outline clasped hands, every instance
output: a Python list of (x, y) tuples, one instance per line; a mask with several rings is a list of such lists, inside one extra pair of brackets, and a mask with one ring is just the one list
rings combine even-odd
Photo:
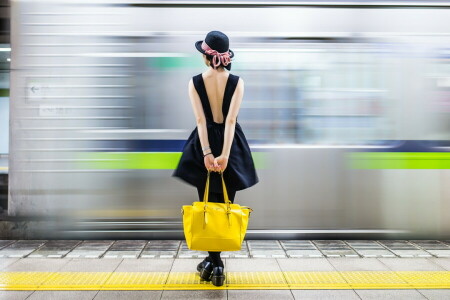
[(204, 164), (207, 170), (212, 171), (219, 172), (223, 172), (226, 168), (228, 163), (228, 159), (225, 155), (221, 155), (217, 157), (214, 157), (213, 154), (209, 154), (204, 157)]

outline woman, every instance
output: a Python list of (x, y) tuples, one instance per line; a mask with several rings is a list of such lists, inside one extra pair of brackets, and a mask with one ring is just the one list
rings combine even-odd
[[(208, 66), (208, 70), (193, 77), (189, 83), (189, 94), (197, 125), (188, 138), (184, 146), (179, 163), (172, 176), (178, 177), (197, 188), (199, 201), (202, 201), (205, 189), (207, 174), (210, 170), (210, 185), (208, 202), (225, 202), (223, 192), (220, 172), (222, 172), (230, 201), (234, 202), (236, 191), (245, 189), (254, 185), (259, 182), (247, 140), (237, 119), (244, 91), (244, 83), (241, 78), (226, 71), (231, 69), (231, 59), (235, 55), (229, 48), (229, 39), (225, 34), (219, 31), (212, 31), (207, 34), (204, 41), (196, 41), (195, 46), (199, 52), (203, 54), (204, 63)], [(223, 285), (225, 279), (223, 262), (220, 257), (220, 252), (208, 252), (209, 256), (198, 265), (197, 269), (204, 280), (211, 280), (214, 285), (219, 286)]]

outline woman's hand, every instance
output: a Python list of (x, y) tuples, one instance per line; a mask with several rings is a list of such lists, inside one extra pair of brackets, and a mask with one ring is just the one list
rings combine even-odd
[(217, 172), (221, 171), (223, 172), (227, 168), (228, 162), (228, 157), (224, 156), (225, 155), (220, 155), (214, 159), (214, 166)]
[(215, 171), (214, 164), (214, 158), (213, 154), (209, 154), (204, 157), (204, 164), (207, 170)]

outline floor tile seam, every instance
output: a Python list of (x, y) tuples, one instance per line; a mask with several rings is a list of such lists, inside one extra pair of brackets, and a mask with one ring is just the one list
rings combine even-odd
[(393, 271), (402, 281), (411, 287), (411, 289), (418, 289), (415, 285), (417, 284), (407, 279), (408, 274), (404, 274), (407, 273), (416, 273), (421, 272), (419, 273), (425, 272), (429, 273), (442, 272), (450, 273), (449, 271)]
[(434, 257), (429, 258), (427, 257), (407, 257), (409, 258), (395, 257), (396, 258), (377, 257), (378, 260), (383, 264), (390, 270), (393, 271), (397, 271), (401, 272), (403, 270), (395, 270), (384, 263), (381, 259), (386, 259), (386, 261), (390, 259), (394, 260), (403, 261), (406, 259), (422, 260), (425, 261), (429, 262), (433, 265), (437, 267), (438, 267), (439, 270), (414, 270), (417, 271), (450, 271), (443, 266), (432, 261), (431, 259), (436, 258)]
[[(78, 242), (70, 249), (68, 249), (70, 250), (59, 258), (66, 258), (66, 256), (70, 253), (77, 247), (82, 243), (82, 240), (78, 240)], [(32, 254), (34, 252), (33, 250)]]
[[(170, 275), (172, 272), (173, 267), (178, 256), (182, 246), (182, 242), (180, 242), (178, 246), (177, 252), (174, 257), (172, 261), (171, 267), (170, 268), (165, 279), (164, 283), (164, 287), (166, 286)], [(159, 299), (161, 300), (163, 297), (165, 290), (163, 289), (160, 295), (160, 297)]]
[[(285, 272), (283, 271), (279, 262), (278, 259), (275, 259), (279, 268), (282, 273), (284, 280), (289, 288), (290, 294), (291, 292), (292, 299), (296, 300), (295, 299), (295, 297), (291, 288), (291, 285), (290, 285), (288, 280), (287, 280)], [(281, 243), (280, 244), (281, 246)]]
[(26, 257), (37, 251), (39, 251), (42, 247), (43, 249), (44, 245), (50, 240), (46, 240), (42, 243), (43, 244), (32, 250), (32, 251), (20, 258), (21, 259)]
[(325, 256), (326, 257), (324, 257), (329, 265), (331, 265), (331, 266), (336, 272), (340, 272), (339, 271), (333, 263), (332, 265), (332, 261), (331, 263), (330, 258)]
[(0, 248), (0, 250), (2, 250), (18, 242), (18, 240), (13, 240), (13, 241), (6, 245)]
[(95, 294), (93, 298), (90, 300), (95, 300), (95, 299), (100, 292), (102, 290), (98, 290)]
[[(432, 264), (443, 270), (448, 271), (443, 265), (441, 265), (433, 260), (429, 258), (426, 258), (426, 260), (430, 262)], [(433, 257), (431, 258), (435, 258), (437, 257)]]
[(59, 272), (73, 260), (73, 258), (71, 258), (67, 260), (65, 264), (62, 265), (55, 271), (56, 273)]
[(360, 300), (363, 300), (363, 298), (361, 297), (362, 296), (357, 293), (357, 290), (353, 289), (353, 291)]
[(25, 298), (23, 299), (25, 300), (29, 299), (34, 293), (36, 293), (37, 290), (35, 290), (31, 293)]
[(104, 257), (106, 253), (110, 250), (117, 241), (118, 240), (114, 240), (109, 246), (103, 253), (99, 255), (98, 259), (100, 259)]
[(183, 241), (181, 240), (180, 239), (177, 250), (174, 256), (174, 259), (178, 258), (180, 254), (183, 244)]
[[(288, 256), (289, 258), (287, 251), (287, 250), (283, 243), (279, 240), (277, 240), (277, 241), (281, 248), (284, 252), (287, 258)], [(294, 298), (295, 300), (295, 297)]]
[[(118, 263), (114, 270), (110, 272), (99, 272), (102, 273), (109, 273), (107, 276), (100, 285), (100, 289), (96, 291), (95, 295), (94, 296), (91, 300), (94, 300), (95, 298), (101, 290), (101, 289), (108, 280), (110, 280), (113, 275), (122, 263), (123, 263), (124, 259), (122, 258), (120, 262), (121, 263)], [(49, 280), (51, 279), (51, 277), (61, 272), (56, 271), (54, 272), (48, 272), (52, 274), (50, 274), (38, 285), (38, 289), (45, 283)], [(72, 273), (86, 273), (84, 272), (69, 272)], [(30, 296), (36, 292), (36, 289), (34, 292), (30, 294)], [(68, 263), (68, 262), (62, 266), (61, 267), (60, 269)], [(74, 259), (70, 259), (71, 262)], [(85, 272), (88, 273), (93, 273), (91, 272)], [(25, 298), (28, 299), (28, 298), (29, 297)]]
[(314, 241), (315, 240), (309, 240), (309, 241), (316, 249), (316, 250), (320, 252), (322, 256), (326, 258), (325, 252), (324, 254), (322, 251)]
[(420, 250), (421, 250), (428, 254), (432, 257), (436, 257), (431, 253), (429, 252), (425, 249), (419, 245), (409, 240), (406, 241), (406, 242)]
[[(403, 291), (410, 291), (414, 290), (418, 292), (419, 292), (420, 295), (424, 297), (424, 299), (429, 299), (426, 297), (416, 289), (400, 289)], [(390, 290), (394, 291), (399, 289), (370, 289), (371, 292), (372, 290), (379, 291), (387, 291), (385, 290), (392, 291)], [(368, 290), (366, 289), (356, 289), (354, 290), (356, 294), (357, 294), (360, 299), (365, 300), (359, 295), (358, 290)]]
[(136, 255), (136, 259), (139, 259), (142, 254), (143, 253), (145, 248), (150, 242), (150, 240), (147, 240), (143, 247), (142, 248), (139, 252), (137, 256)]
[[(433, 262), (443, 268), (447, 271), (450, 271), (450, 266), (448, 269), (443, 265), (439, 264), (438, 262), (434, 262), (434, 260), (439, 260), (443, 258), (431, 258)], [(450, 261), (450, 258), (446, 258), (449, 259)], [(446, 259), (445, 257), (444, 259)]]
[(394, 257), (398, 257), (398, 255), (385, 245), (381, 242), (379, 241), (381, 240), (374, 240), (375, 244), (376, 243), (386, 250), (394, 255)]
[[(111, 272), (110, 271), (110, 275), (103, 281), (102, 286), (105, 283), (111, 278), (118, 268), (124, 261), (123, 257), (120, 262), (121, 263), (118, 263), (115, 269)], [(92, 299), (93, 300), (94, 300), (97, 295), (99, 294), (100, 290), (101, 289), (99, 289)], [(106, 254), (106, 251), (105, 252)]]
[(361, 254), (352, 246), (345, 240), (343, 240), (344, 245), (345, 244), (351, 249), (361, 258), (364, 256)]
[(427, 296), (426, 298), (426, 294), (425, 296), (421, 291), (420, 293), (420, 290), (416, 288), (415, 290), (426, 299), (429, 300), (430, 300)]
[[(326, 257), (325, 258), (328, 262), (339, 275), (346, 283), (348, 286), (353, 287), (353, 286), (345, 277), (342, 273), (353, 272), (362, 272), (360, 271), (341, 271), (336, 268), (336, 266), (331, 263), (332, 262), (328, 260), (330, 259)], [(394, 274), (406, 284), (411, 285), (410, 283), (405, 280), (398, 274), (397, 275), (397, 271), (393, 270), (391, 270), (387, 265), (388, 271), (386, 272), (391, 272)], [(383, 271), (363, 271), (366, 272), (385, 272)], [(381, 261), (380, 263), (382, 263)]]
[[(38, 272), (46, 272), (51, 273), (60, 272), (62, 268), (64, 268), (71, 260), (72, 262), (72, 258), (70, 258), (63, 264), (60, 267), (53, 271), (35, 271)], [(5, 267), (6, 268), (10, 267), (22, 260), (26, 261), (26, 258), (20, 258), (14, 262), (10, 264)], [(0, 270), (0, 272), (27, 272), (25, 271), (6, 271)], [(58, 258), (56, 261), (60, 261)], [(49, 259), (51, 259), (50, 257)]]
[(389, 270), (392, 271), (396, 271), (394, 270), (393, 270), (385, 263), (380, 259), (382, 258), (376, 257), (377, 260)]
[(4, 272), (4, 269), (6, 269), (11, 266), (15, 263), (21, 259), (19, 258), (9, 258), (7, 259), (16, 260), (6, 265), (1, 268), (0, 267), (0, 272)]

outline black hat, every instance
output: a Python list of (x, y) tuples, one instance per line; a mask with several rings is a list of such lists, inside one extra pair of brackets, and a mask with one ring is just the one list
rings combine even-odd
[[(203, 42), (212, 49), (220, 53), (223, 53), (228, 52), (230, 58), (234, 57), (234, 52), (230, 49), (229, 48), (229, 38), (223, 33), (219, 31), (210, 31), (206, 36), (204, 40), (204, 41), (201, 40), (196, 42), (195, 45), (196, 49), (203, 54), (208, 55), (202, 47)], [(231, 68), (231, 62), (224, 67), (229, 70), (231, 69)]]

